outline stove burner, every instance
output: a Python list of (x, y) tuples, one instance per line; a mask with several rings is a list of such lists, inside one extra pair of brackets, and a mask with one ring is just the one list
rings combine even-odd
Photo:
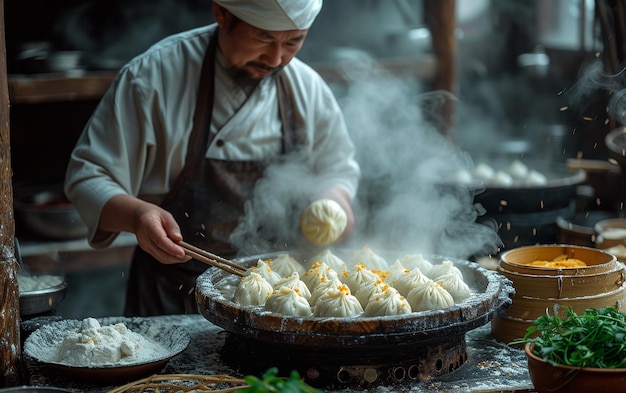
[(388, 386), (404, 382), (429, 380), (456, 370), (467, 360), (465, 336), (461, 335), (442, 337), (440, 341), (418, 344), (412, 343), (408, 345), (399, 344), (384, 346), (355, 346), (348, 349), (325, 348), (321, 346), (314, 349), (268, 344), (229, 333), (220, 353), (223, 360), (242, 374), (262, 375), (268, 368), (275, 367), (279, 368), (279, 375), (287, 377), (292, 370), (298, 371), (307, 383), (315, 387), (325, 389), (340, 389), (350, 387), (369, 388), (379, 386)]

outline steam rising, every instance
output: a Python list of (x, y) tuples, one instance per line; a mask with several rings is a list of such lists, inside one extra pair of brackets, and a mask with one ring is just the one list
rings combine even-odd
[[(354, 202), (355, 228), (347, 243), (339, 246), (358, 250), (366, 245), (379, 250), (399, 250), (464, 258), (494, 253), (502, 243), (492, 227), (476, 222), (485, 211), (472, 203), (474, 190), (454, 182), (454, 175), (461, 170), (472, 170), (471, 158), (424, 119), (424, 109), (435, 112), (443, 102), (452, 97), (442, 92), (423, 94), (415, 78), (401, 78), (390, 74), (371, 58), (360, 51), (345, 52), (343, 77), (346, 83), (334, 87), (357, 150), (357, 160), (361, 166), (362, 176), (358, 194)], [(306, 165), (307, 157), (292, 157), (278, 166), (271, 166), (263, 179), (258, 182), (253, 199), (246, 206), (246, 212), (231, 240), (244, 253), (253, 253), (273, 244), (288, 247), (296, 245), (290, 236), (299, 232), (298, 224), (301, 213), (317, 192), (316, 187), (320, 179), (309, 172)]]
[(601, 60), (597, 60), (585, 67), (578, 80), (570, 93), (573, 104), (579, 112), (584, 112), (585, 108), (581, 106), (594, 101), (598, 90), (603, 90), (609, 92), (610, 98), (608, 103), (607, 114), (612, 114), (620, 124), (626, 124), (626, 67), (616, 74), (609, 73), (605, 70)]

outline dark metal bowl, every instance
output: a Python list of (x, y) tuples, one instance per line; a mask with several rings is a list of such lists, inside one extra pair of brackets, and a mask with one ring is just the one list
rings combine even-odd
[(20, 315), (25, 316), (41, 314), (56, 309), (64, 299), (67, 291), (67, 283), (64, 279), (60, 284), (47, 288), (24, 292), (20, 292), (19, 297)]
[(51, 239), (62, 240), (75, 239), (87, 236), (88, 230), (74, 206), (65, 197), (62, 190), (52, 189), (44, 189), (42, 190), (34, 190), (17, 194), (14, 201), (14, 207), (18, 226), (23, 225), (26, 230), (36, 235)]
[(582, 170), (571, 171), (565, 163), (530, 161), (529, 166), (543, 173), (547, 178), (547, 183), (543, 185), (520, 185), (507, 187), (489, 186), (475, 196), (475, 202), (479, 203), (491, 214), (516, 213), (530, 213), (567, 207), (576, 196), (576, 187), (586, 181), (586, 173)]

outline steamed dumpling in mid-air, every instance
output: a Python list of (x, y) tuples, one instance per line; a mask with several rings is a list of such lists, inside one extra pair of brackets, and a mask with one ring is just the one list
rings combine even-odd
[(454, 304), (454, 300), (451, 294), (444, 289), (441, 284), (439, 284), (431, 280), (424, 284), (416, 287), (410, 291), (406, 297), (414, 312), (430, 310), (437, 310), (446, 308), (451, 306)]
[(380, 277), (376, 274), (370, 270), (363, 264), (357, 263), (353, 268), (348, 271), (344, 271), (342, 276), (341, 281), (345, 283), (354, 294), (360, 287), (377, 281)]
[(395, 281), (394, 286), (402, 295), (406, 297), (410, 291), (414, 288), (427, 283), (431, 280), (425, 275), (421, 271), (417, 266), (416, 268), (401, 276)]
[(288, 277), (291, 273), (296, 272), (301, 276), (307, 271), (302, 264), (297, 260), (288, 254), (279, 254), (279, 255), (270, 259), (265, 261), (269, 264), (271, 269), (282, 277)]
[(265, 306), (265, 310), (289, 316), (307, 317), (312, 315), (312, 311), (308, 302), (297, 289), (290, 288), (283, 286), (278, 290), (273, 292), (267, 299)]
[(338, 274), (324, 262), (316, 261), (311, 267), (304, 275), (301, 279), (305, 282), (310, 291), (313, 292), (317, 286), (328, 281), (332, 281), (333, 279), (338, 278)]
[(255, 306), (264, 305), (266, 300), (273, 293), (273, 287), (264, 277), (257, 273), (252, 272), (242, 278), (236, 289), (234, 299), (235, 302), (243, 306)]
[(355, 317), (359, 315), (363, 312), (363, 309), (357, 298), (351, 294), (349, 289), (346, 285), (342, 285), (336, 288), (332, 288), (319, 298), (314, 308), (314, 316), (319, 317)]
[(394, 287), (386, 286), (382, 292), (376, 293), (369, 299), (365, 308), (364, 309), (364, 315), (367, 317), (388, 316), (410, 314), (412, 310), (410, 305), (406, 298), (401, 295)]
[(269, 282), (272, 286), (283, 277), (272, 269), (269, 263), (261, 259), (259, 259), (256, 265), (251, 267), (247, 270), (246, 275), (248, 275), (253, 272), (259, 274)]
[(300, 222), (301, 230), (305, 238), (315, 245), (322, 246), (328, 245), (334, 242), (341, 236), (347, 225), (347, 217), (346, 213), (338, 203), (329, 199), (322, 199), (314, 202), (309, 205), (302, 215)]
[(291, 289), (297, 290), (304, 298), (308, 300), (311, 296), (311, 293), (306, 284), (299, 278), (299, 274), (297, 272), (293, 272), (292, 274), (280, 280), (273, 286), (275, 290), (279, 290), (282, 287), (287, 287)]

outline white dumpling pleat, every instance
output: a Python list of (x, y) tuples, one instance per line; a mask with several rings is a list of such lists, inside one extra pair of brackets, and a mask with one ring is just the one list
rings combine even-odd
[(451, 306), (454, 304), (454, 300), (451, 294), (444, 289), (441, 285), (433, 281), (427, 283), (419, 286), (411, 290), (406, 297), (414, 312), (422, 311), (443, 309)]
[(363, 309), (357, 298), (353, 294), (352, 296), (349, 289), (346, 285), (342, 285), (337, 288), (332, 288), (319, 298), (314, 308), (314, 316), (319, 317), (337, 317), (342, 318), (359, 316), (363, 311)]
[(266, 300), (273, 293), (273, 287), (264, 277), (257, 273), (252, 272), (248, 275), (243, 277), (242, 278), (235, 292), (234, 301), (243, 306), (255, 306), (264, 305)]
[(308, 302), (297, 289), (290, 288), (283, 286), (278, 290), (273, 292), (267, 299), (265, 306), (265, 310), (288, 316), (292, 316), (307, 317), (312, 315), (312, 311), (309, 303)]

